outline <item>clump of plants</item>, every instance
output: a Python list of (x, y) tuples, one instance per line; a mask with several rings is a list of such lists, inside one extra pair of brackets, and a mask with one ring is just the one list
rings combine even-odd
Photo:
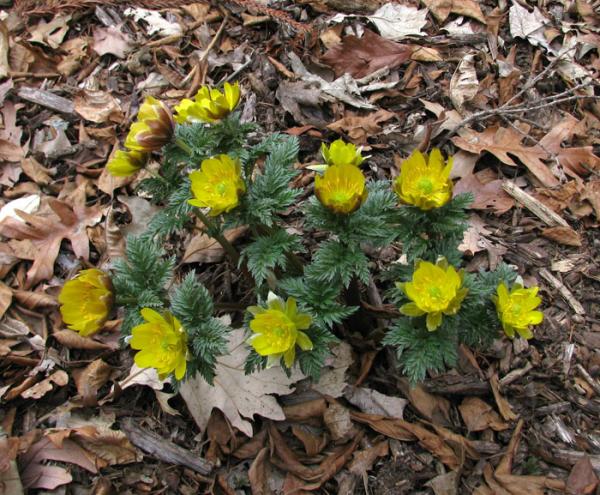
[[(194, 270), (183, 273), (177, 260), (164, 246), (199, 227), (221, 245), (229, 260), (251, 290), (256, 303), (246, 308), (243, 320), (250, 352), (245, 367), (247, 373), (277, 365), (288, 372), (297, 365), (304, 374), (317, 380), (332, 345), (347, 334), (339, 330), (363, 310), (360, 305), (364, 287), (375, 280), (392, 287), (387, 293), (401, 313), (379, 344), (395, 347), (403, 370), (413, 383), (456, 363), (458, 344), (485, 345), (503, 328), (508, 337), (532, 338), (531, 328), (543, 320), (536, 288), (525, 288), (510, 268), (502, 264), (496, 271), (471, 274), (461, 268), (462, 257), (457, 248), (467, 227), (465, 211), (472, 199), (467, 195), (452, 196), (452, 158), (445, 160), (438, 148), (425, 155), (416, 150), (402, 165), (395, 181), (368, 180), (360, 167), (365, 159), (360, 149), (341, 140), (322, 146), (323, 163), (314, 167), (314, 193), (298, 206), (302, 191), (292, 186), (297, 175), (298, 140), (276, 133), (257, 140), (257, 126), (241, 121), (237, 108), (241, 97), (239, 84), (225, 84), (222, 89), (202, 87), (193, 99), (185, 99), (173, 108), (150, 96), (143, 103), (123, 145), (106, 167), (115, 176), (131, 176), (146, 167), (152, 154), (161, 161), (158, 170), (151, 170), (137, 188), (161, 207), (141, 236), (128, 238), (125, 258), (117, 260), (111, 270), (86, 269), (65, 284), (59, 298), (64, 323), (85, 337), (98, 332), (117, 307), (122, 315), (123, 343), (136, 351), (135, 363), (142, 368), (155, 368), (160, 378), (171, 377), (176, 383), (198, 374), (212, 384), (217, 358), (227, 352), (228, 325), (217, 319), (213, 298)], [(403, 263), (395, 263), (379, 274), (368, 254), (393, 243), (402, 247)], [(251, 238), (236, 247), (227, 239), (225, 231), (237, 226), (247, 226)], [(303, 235), (290, 228), (285, 219), (290, 210), (302, 215)], [(318, 231), (319, 243), (309, 242)], [(366, 339), (370, 328), (360, 329)]]

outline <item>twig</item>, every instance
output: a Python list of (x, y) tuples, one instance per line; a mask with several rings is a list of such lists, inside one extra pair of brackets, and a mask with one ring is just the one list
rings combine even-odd
[(585, 310), (579, 301), (575, 297), (572, 293), (562, 282), (549, 272), (546, 268), (542, 268), (539, 272), (542, 277), (555, 288), (578, 315), (585, 315)]
[(600, 396), (600, 385), (587, 371), (582, 365), (578, 363), (576, 367), (579, 372), (584, 380), (590, 385), (596, 394), (596, 395)]
[(502, 183), (502, 187), (506, 192), (550, 227), (560, 225), (560, 226), (569, 227), (568, 223), (559, 215), (545, 205), (510, 181), (507, 180)]

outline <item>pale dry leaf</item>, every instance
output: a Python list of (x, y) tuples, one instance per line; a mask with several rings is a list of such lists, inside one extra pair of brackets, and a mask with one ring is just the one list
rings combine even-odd
[(151, 219), (160, 209), (160, 207), (141, 197), (137, 196), (118, 195), (117, 197), (120, 202), (126, 204), (132, 217), (132, 221), (127, 225), (121, 228), (125, 236), (138, 236), (145, 232)]
[(84, 63), (88, 54), (89, 38), (82, 36), (66, 40), (61, 46), (61, 51), (65, 53), (63, 56), (61, 61), (57, 64), (56, 68), (58, 72), (67, 77), (75, 73)]
[(382, 129), (380, 124), (396, 117), (396, 114), (383, 109), (377, 111), (363, 116), (356, 115), (351, 112), (346, 112), (345, 117), (326, 126), (331, 130), (340, 134), (347, 134), (352, 142), (356, 144), (366, 144), (368, 137), (380, 133)]
[(140, 368), (134, 363), (131, 368), (128, 376), (119, 382), (119, 387), (123, 390), (135, 385), (140, 385), (147, 386), (157, 391), (163, 390), (164, 385), (168, 380), (161, 380), (158, 376), (158, 374), (155, 368)]
[(482, 12), (479, 4), (477, 0), (420, 0), (424, 5), (428, 7), (439, 22), (445, 21), (450, 14), (450, 13), (470, 17), (477, 20), (483, 24), (486, 24), (485, 17)]
[(123, 121), (124, 116), (118, 101), (109, 92), (100, 90), (84, 90), (75, 97), (73, 102), (74, 109), (80, 116), (89, 121), (96, 123), (114, 122), (119, 123)]
[(58, 15), (51, 21), (47, 23), (44, 19), (40, 20), (36, 27), (30, 29), (30, 41), (46, 45), (54, 49), (59, 48), (69, 29), (68, 23), (71, 19), (71, 15)]
[(405, 399), (398, 397), (389, 396), (372, 389), (348, 386), (345, 391), (344, 396), (349, 402), (357, 407), (363, 412), (387, 417), (403, 419), (403, 413), (404, 409), (409, 402)]
[(515, 0), (509, 10), (509, 22), (510, 32), (513, 37), (519, 37), (525, 39), (534, 46), (541, 46), (554, 53), (544, 35), (544, 30), (546, 25), (551, 23), (540, 11), (536, 5), (531, 13), (524, 7), (517, 2)]
[(4, 21), (0, 21), (0, 78), (4, 78), (8, 76), (10, 69), (8, 58), (9, 50), (9, 33)]
[(25, 223), (25, 221), (18, 215), (17, 210), (30, 214), (36, 213), (39, 208), (41, 200), (40, 195), (36, 194), (32, 195), (28, 195), (11, 201), (5, 204), (0, 210), (0, 222), (6, 218), (11, 218), (20, 223)]
[(252, 419), (254, 415), (279, 421), (285, 420), (285, 416), (281, 407), (272, 394), (285, 395), (292, 393), (291, 385), (305, 377), (295, 368), (289, 378), (280, 367), (274, 367), (249, 375), (244, 375), (244, 362), (249, 351), (244, 344), (246, 337), (243, 329), (236, 329), (229, 334), (229, 344), (230, 354), (218, 358), (214, 386), (210, 386), (198, 375), (182, 383), (180, 392), (187, 405), (190, 412), (200, 430), (205, 431), (212, 409), (217, 408), (223, 412), (232, 425), (249, 437), (253, 436), (252, 423), (246, 419)]
[(418, 9), (414, 7), (392, 3), (388, 3), (381, 6), (376, 12), (366, 17), (373, 22), (379, 31), (380, 35), (384, 38), (397, 41), (407, 36), (421, 36), (425, 33), (420, 32), (427, 23), (427, 9)]
[(53, 390), (53, 383), (60, 387), (66, 385), (69, 380), (67, 373), (62, 370), (58, 370), (48, 377), (40, 382), (25, 390), (20, 394), (23, 399), (38, 399), (42, 397), (52, 390)]
[(0, 322), (0, 337), (23, 340), (31, 331), (29, 327), (26, 324), (19, 320), (5, 316)]
[(481, 217), (475, 214), (471, 214), (468, 221), (469, 226), (465, 232), (461, 243), (458, 247), (459, 251), (468, 255), (472, 257), (475, 253), (486, 250), (486, 245), (482, 237), (491, 233), (485, 227), (485, 223)]
[(133, 48), (131, 39), (126, 33), (122, 32), (119, 26), (110, 26), (106, 28), (100, 27), (96, 27), (93, 32), (94, 41), (93, 50), (100, 56), (107, 54), (111, 54), (119, 58), (124, 59)]
[(182, 27), (177, 23), (167, 21), (158, 11), (144, 9), (142, 8), (127, 8), (124, 12), (125, 16), (133, 17), (137, 23), (141, 20), (145, 21), (147, 34), (152, 35), (157, 33), (163, 37), (183, 34), (182, 33)]
[(458, 65), (450, 81), (449, 96), (456, 110), (462, 111), (465, 103), (471, 101), (477, 95), (479, 88), (479, 80), (478, 82), (475, 66), (475, 55), (471, 53), (467, 53), (463, 58)]
[(424, 484), (431, 488), (435, 495), (458, 495), (458, 486), (460, 478), (460, 471), (453, 471), (439, 475)]
[[(182, 260), (183, 263), (213, 263), (221, 261), (225, 256), (224, 248), (213, 238), (204, 233), (199, 233), (193, 237), (187, 247)], [(231, 243), (233, 243), (247, 232), (248, 226), (240, 226), (225, 231), (223, 236)]]
[(331, 355), (326, 362), (320, 378), (317, 383), (312, 385), (312, 389), (322, 394), (336, 398), (342, 396), (347, 385), (345, 374), (350, 365), (353, 363), (352, 348), (349, 344), (342, 342), (332, 348)]

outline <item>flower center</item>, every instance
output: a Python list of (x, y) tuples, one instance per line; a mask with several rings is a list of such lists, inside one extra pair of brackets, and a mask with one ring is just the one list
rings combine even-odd
[(441, 289), (438, 287), (431, 287), (428, 289), (430, 297), (436, 300), (442, 299), (443, 295)]
[(219, 195), (223, 196), (226, 192), (227, 188), (227, 184), (225, 182), (221, 182), (216, 186), (216, 190)]
[(347, 191), (343, 190), (337, 190), (332, 193), (332, 194), (331, 198), (333, 202), (339, 203), (343, 203), (347, 202), (350, 198), (351, 197), (351, 193)]
[(417, 183), (417, 188), (424, 194), (430, 194), (433, 190), (433, 181), (428, 177), (421, 177)]

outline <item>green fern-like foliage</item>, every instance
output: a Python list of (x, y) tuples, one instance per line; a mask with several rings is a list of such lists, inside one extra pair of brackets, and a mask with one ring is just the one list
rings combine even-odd
[(306, 225), (310, 228), (327, 231), (335, 235), (346, 244), (368, 243), (374, 246), (382, 246), (389, 245), (395, 238), (397, 234), (396, 221), (396, 211), (397, 199), (388, 181), (377, 181), (369, 183), (367, 187), (369, 192), (368, 196), (364, 204), (355, 212), (347, 216), (341, 216), (324, 207), (314, 196), (309, 199), (306, 209)]
[(403, 243), (403, 252), (407, 255), (409, 264), (419, 259), (434, 262), (440, 256), (444, 256), (452, 265), (459, 265), (463, 255), (457, 249), (468, 226), (466, 210), (473, 201), (473, 196), (469, 193), (456, 196), (447, 204), (440, 208), (424, 211), (412, 206), (404, 206), (397, 209), (398, 238)]
[(442, 372), (448, 367), (455, 366), (457, 359), (457, 346), (456, 323), (451, 316), (444, 319), (442, 324), (435, 332), (428, 332), (420, 320), (407, 318), (399, 318), (383, 340), (383, 345), (390, 345), (395, 347), (403, 370), (413, 385), (423, 380), (428, 372)]
[(241, 261), (245, 261), (250, 272), (259, 286), (266, 280), (268, 273), (276, 268), (285, 269), (288, 262), (288, 254), (295, 252), (299, 252), (303, 250), (301, 240), (298, 236), (288, 233), (282, 229), (277, 229), (266, 235), (258, 236), (248, 245), (242, 250), (242, 256)]
[(357, 244), (346, 244), (338, 240), (330, 240), (322, 243), (314, 254), (312, 262), (305, 270), (306, 278), (312, 280), (338, 286), (347, 287), (354, 276), (363, 282), (368, 284), (369, 276), (369, 272), (368, 259)]
[(212, 299), (207, 289), (197, 281), (195, 272), (188, 273), (179, 286), (177, 286), (171, 295), (170, 302), (172, 313), (179, 319), (186, 331), (192, 356), (188, 363), (186, 376), (191, 377), (198, 373), (210, 384), (214, 382), (216, 359), (227, 352), (227, 335), (229, 328), (218, 319), (213, 317), (214, 308)]
[(293, 137), (285, 137), (273, 143), (270, 147), (269, 153), (265, 161), (262, 173), (256, 173), (247, 193), (241, 200), (239, 223), (254, 225), (260, 224), (270, 227), (276, 222), (278, 215), (294, 204), (298, 195), (302, 191), (290, 187), (290, 183), (297, 173), (293, 168), (298, 152), (298, 140)]
[(165, 288), (172, 276), (175, 263), (174, 258), (165, 258), (165, 253), (159, 245), (146, 239), (138, 237), (127, 238), (126, 259), (116, 259), (112, 281), (115, 289), (116, 303), (123, 307), (125, 312), (124, 320), (121, 329), (123, 335), (129, 335), (133, 326), (143, 323), (139, 313), (142, 308), (147, 307), (159, 310), (164, 307), (166, 298)]
[(356, 311), (358, 307), (350, 307), (339, 303), (339, 299), (341, 286), (329, 283), (301, 277), (283, 279), (279, 283), (279, 287), (287, 294), (296, 299), (301, 310), (310, 313), (313, 317), (314, 325), (319, 328), (327, 330), (331, 329), (336, 323), (340, 323)]
[(187, 202), (191, 197), (189, 178), (185, 177), (180, 180), (180, 184), (169, 195), (165, 205), (151, 219), (146, 230), (143, 235), (144, 238), (162, 240), (173, 233), (181, 230), (189, 226), (193, 221), (192, 213), (194, 208)]

